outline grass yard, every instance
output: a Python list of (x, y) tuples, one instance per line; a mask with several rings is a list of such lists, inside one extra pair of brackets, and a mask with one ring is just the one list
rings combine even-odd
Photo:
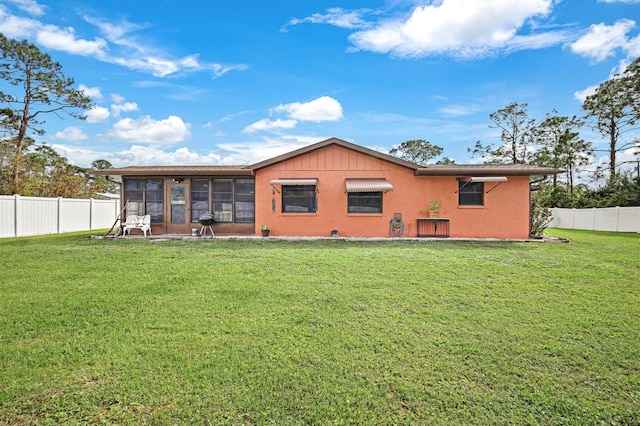
[(0, 424), (437, 424), (576, 424), (640, 424), (640, 234), (550, 230), (551, 235), (571, 238), (571, 244), (471, 242), (369, 243), (334, 241), (313, 242), (251, 241), (197, 241), (95, 240), (86, 233), (0, 240)]

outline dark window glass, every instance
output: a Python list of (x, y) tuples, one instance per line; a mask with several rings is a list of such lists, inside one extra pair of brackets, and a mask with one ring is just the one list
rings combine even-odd
[(124, 183), (125, 191), (125, 200), (129, 200), (126, 209), (126, 215), (150, 215), (153, 223), (163, 222), (164, 191), (163, 189), (164, 183), (163, 179), (125, 179)]
[(348, 213), (382, 213), (382, 208), (383, 192), (352, 192), (348, 194)]
[(483, 206), (484, 182), (467, 182), (459, 181), (459, 188), (458, 192), (459, 198), (459, 206)]
[(311, 213), (316, 212), (316, 185), (282, 185), (282, 209), (283, 213)]
[(199, 217), (209, 212), (209, 179), (191, 179), (191, 222), (198, 222)]
[(254, 191), (255, 187), (254, 179), (236, 179), (234, 187), (235, 189), (235, 199), (234, 206), (235, 222), (240, 223), (254, 223), (255, 219), (255, 195)]
[(233, 179), (213, 179), (212, 187), (213, 213), (216, 222), (233, 222)]
[(125, 216), (134, 215), (144, 215), (144, 183), (143, 179), (125, 179), (124, 183), (125, 197), (125, 201), (128, 201), (126, 205)]
[(145, 179), (145, 214), (151, 215), (151, 223), (157, 223), (164, 221), (164, 179)]

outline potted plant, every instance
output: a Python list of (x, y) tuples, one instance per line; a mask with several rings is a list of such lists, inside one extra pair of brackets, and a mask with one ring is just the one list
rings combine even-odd
[(436, 217), (440, 212), (441, 201), (439, 198), (432, 201), (429, 206), (429, 216), (432, 217)]
[(261, 225), (260, 229), (263, 237), (267, 237), (269, 236), (270, 228), (268, 225)]

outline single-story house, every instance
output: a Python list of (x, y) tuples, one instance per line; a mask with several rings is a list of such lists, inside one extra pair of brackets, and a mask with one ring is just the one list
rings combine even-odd
[[(530, 220), (530, 182), (544, 176), (560, 173), (558, 169), (524, 165), (419, 165), (336, 138), (332, 138), (249, 166), (186, 166), (130, 167), (97, 170), (96, 174), (122, 178), (121, 199), (127, 215), (150, 215), (153, 234), (191, 234), (193, 229), (200, 229), (199, 218), (208, 212), (215, 217), (213, 229), (217, 235), (231, 234), (260, 235), (262, 225), (268, 225), (272, 236), (326, 236), (330, 235), (372, 237), (393, 236), (418, 237), (529, 238)], [(438, 199), (440, 205), (438, 217), (429, 217), (429, 206)]]

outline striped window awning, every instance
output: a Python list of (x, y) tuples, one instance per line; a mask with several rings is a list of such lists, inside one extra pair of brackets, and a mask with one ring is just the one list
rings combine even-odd
[(458, 178), (458, 180), (465, 183), (459, 188), (458, 192), (467, 185), (471, 183), (481, 182), (490, 183), (497, 183), (493, 187), (485, 192), (487, 193), (491, 192), (496, 188), (502, 183), (508, 181), (507, 177), (501, 176), (484, 176), (480, 177), (468, 177)]
[(307, 179), (281, 179), (271, 180), (270, 185), (294, 186), (317, 185), (317, 179), (313, 178), (309, 178)]
[(384, 192), (393, 191), (393, 186), (383, 178), (376, 178), (374, 179), (346, 179), (345, 184), (347, 193), (360, 192)]
[(496, 183), (503, 182), (507, 182), (507, 177), (501, 176), (487, 176), (483, 177), (469, 177), (461, 178), (460, 180), (471, 183), (478, 182), (492, 182)]

